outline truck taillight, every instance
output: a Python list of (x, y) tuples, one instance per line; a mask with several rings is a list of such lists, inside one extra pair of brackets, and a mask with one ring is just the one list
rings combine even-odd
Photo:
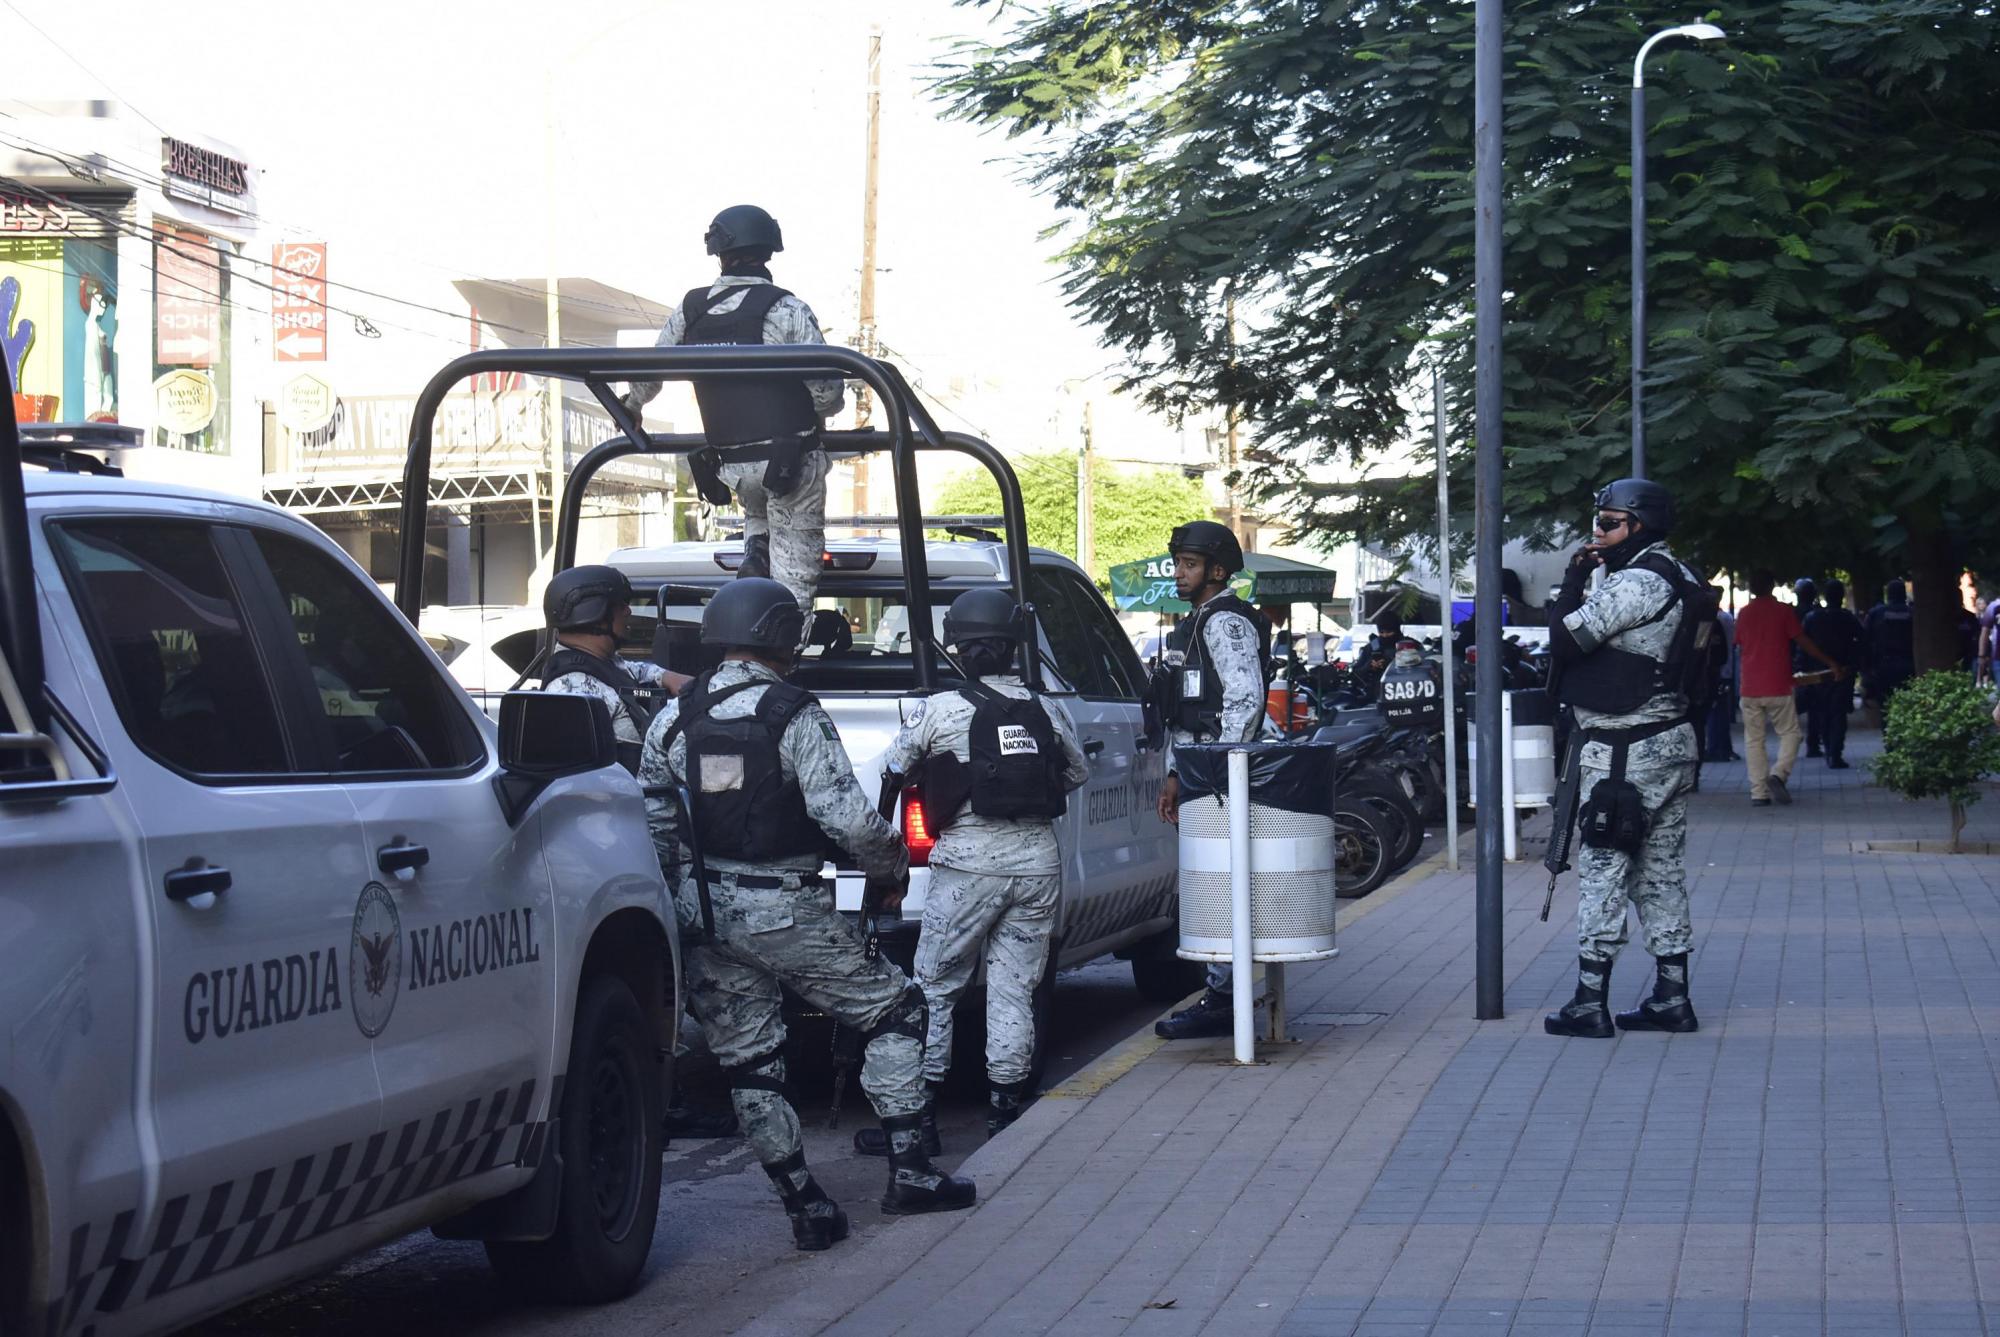
[(929, 814), (920, 791), (912, 788), (902, 791), (902, 826), (910, 864), (914, 867), (926, 867), (936, 841)]

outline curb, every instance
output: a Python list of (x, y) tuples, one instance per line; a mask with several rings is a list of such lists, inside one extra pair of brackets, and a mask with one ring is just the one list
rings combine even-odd
[[(907, 1219), (877, 1232), (854, 1248), (816, 1256), (792, 1277), (792, 1298), (736, 1330), (737, 1337), (791, 1337), (825, 1331), (879, 1293), (885, 1281), (914, 1265), (980, 1206), (968, 1210)], [(981, 1206), (988, 1201), (1093, 1097), (1126, 1075), (1169, 1042), (1152, 1033), (1150, 1022), (1040, 1097), (1004, 1133), (974, 1150), (955, 1172), (978, 1180)], [(1369, 895), (1336, 910), (1337, 933), (1445, 868), (1443, 849), (1415, 863)], [(1159, 1014), (1165, 1017), (1199, 995), (1200, 990)]]

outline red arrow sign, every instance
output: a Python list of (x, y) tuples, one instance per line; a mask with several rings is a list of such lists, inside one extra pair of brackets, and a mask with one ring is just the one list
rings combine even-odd
[(317, 242), (280, 242), (273, 246), (272, 299), (273, 355), (277, 362), (323, 361), (326, 357), (327, 336), (326, 287), (326, 244)]
[(162, 226), (160, 240), (156, 246), (156, 332), (160, 365), (211, 366), (216, 362), (221, 340), (221, 254), (207, 236)]

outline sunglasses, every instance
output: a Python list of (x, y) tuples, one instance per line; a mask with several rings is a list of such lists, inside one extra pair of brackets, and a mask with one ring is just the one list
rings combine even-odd
[(1612, 533), (1628, 525), (1630, 521), (1630, 517), (1626, 515), (1600, 515), (1595, 518), (1594, 527), (1596, 532), (1606, 534)]

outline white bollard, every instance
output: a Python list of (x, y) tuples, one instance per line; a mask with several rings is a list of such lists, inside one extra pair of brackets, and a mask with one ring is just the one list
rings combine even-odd
[(1235, 1061), (1240, 1064), (1254, 1063), (1254, 986), (1252, 953), (1249, 753), (1238, 748), (1228, 754), (1227, 765), (1229, 812), (1230, 872), (1232, 947), (1232, 984)]

